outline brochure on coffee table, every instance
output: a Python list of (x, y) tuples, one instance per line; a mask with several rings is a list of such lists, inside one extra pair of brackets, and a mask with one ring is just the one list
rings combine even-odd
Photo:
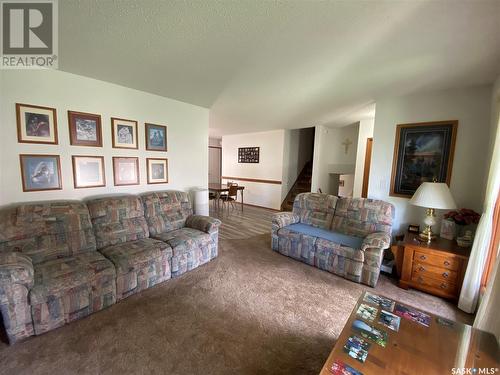
[(377, 314), (378, 310), (377, 308), (366, 304), (361, 304), (358, 309), (356, 313), (358, 317), (368, 321), (373, 322)]
[(332, 365), (329, 369), (330, 372), (335, 375), (363, 375), (363, 373), (353, 368), (342, 361), (340, 360), (335, 360)]
[(394, 309), (395, 302), (387, 298), (368, 292), (366, 292), (363, 301), (381, 306), (384, 309), (392, 312)]
[(400, 317), (387, 311), (383, 310), (382, 310), (380, 315), (379, 318), (378, 323), (379, 323), (389, 328), (394, 331), (399, 331), (400, 321)]
[(414, 321), (424, 326), (429, 327), (431, 321), (431, 317), (423, 312), (408, 306), (405, 306), (398, 303), (395, 307), (394, 313), (408, 320)]
[(370, 344), (364, 339), (354, 335), (351, 335), (348, 339), (344, 346), (344, 352), (348, 354), (351, 357), (363, 363), (365, 362), (368, 355), (368, 351)]
[(373, 341), (382, 347), (386, 347), (387, 341), (387, 332), (376, 328), (358, 319), (353, 322), (352, 329), (359, 333), (362, 337), (367, 338)]

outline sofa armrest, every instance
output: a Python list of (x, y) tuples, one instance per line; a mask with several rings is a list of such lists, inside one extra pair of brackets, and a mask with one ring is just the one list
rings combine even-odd
[(220, 220), (208, 216), (196, 215), (190, 215), (186, 221), (186, 226), (190, 228), (199, 230), (208, 233), (212, 233), (218, 230), (218, 228), (221, 224)]
[(272, 221), (272, 226), (273, 230), (277, 230), (286, 226), (293, 224), (298, 223), (300, 220), (299, 216), (291, 212), (281, 212), (273, 214)]
[(373, 248), (382, 250), (388, 248), (391, 242), (391, 236), (384, 232), (376, 232), (370, 234), (364, 238), (361, 248), (362, 251)]
[(25, 286), (26, 288), (31, 289), (34, 284), (34, 268), (31, 259), (27, 256), (18, 252), (9, 252), (5, 253), (0, 253), (0, 289), (3, 285), (10, 284), (20, 284)]

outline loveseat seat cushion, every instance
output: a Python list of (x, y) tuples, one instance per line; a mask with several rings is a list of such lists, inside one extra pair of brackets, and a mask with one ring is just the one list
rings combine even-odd
[(357, 282), (361, 282), (364, 258), (363, 251), (324, 239), (318, 238), (315, 244), (315, 266), (319, 268)]
[(155, 237), (169, 244), (172, 248), (173, 254), (171, 262), (172, 268), (172, 276), (178, 276), (199, 266), (209, 261), (213, 256), (212, 246), (215, 246), (210, 235), (196, 229), (187, 227), (155, 235)]
[(115, 269), (112, 263), (98, 252), (88, 252), (69, 257), (52, 260), (35, 265), (34, 287), (30, 291), (29, 296), (32, 312), (34, 329), (37, 335), (111, 305), (116, 302)]
[(154, 239), (149, 238), (118, 244), (99, 250), (99, 251), (114, 264), (118, 275), (127, 273), (136, 269), (149, 260), (159, 258), (164, 254), (169, 260), (172, 256), (172, 248), (167, 243)]
[(328, 230), (301, 223), (295, 223), (297, 224), (292, 224), (285, 227), (288, 230), (323, 239), (345, 246), (355, 249), (360, 249), (363, 243), (363, 239), (359, 237), (346, 235), (341, 233), (335, 232)]

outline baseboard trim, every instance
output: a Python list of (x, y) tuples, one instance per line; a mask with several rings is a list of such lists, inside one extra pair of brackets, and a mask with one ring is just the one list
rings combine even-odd
[(244, 206), (246, 206), (260, 208), (276, 212), (280, 212), (281, 211), (280, 209), (276, 209), (264, 206), (256, 205), (252, 204), (244, 203)]

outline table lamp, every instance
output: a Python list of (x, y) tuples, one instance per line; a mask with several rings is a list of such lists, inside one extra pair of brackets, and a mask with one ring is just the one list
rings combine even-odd
[(421, 238), (425, 239), (428, 243), (436, 237), (432, 232), (432, 227), (436, 222), (434, 211), (437, 209), (456, 209), (456, 204), (446, 183), (428, 182), (424, 182), (416, 190), (409, 203), (413, 205), (427, 208), (426, 212), (426, 216), (424, 220), (425, 228), (420, 234)]

